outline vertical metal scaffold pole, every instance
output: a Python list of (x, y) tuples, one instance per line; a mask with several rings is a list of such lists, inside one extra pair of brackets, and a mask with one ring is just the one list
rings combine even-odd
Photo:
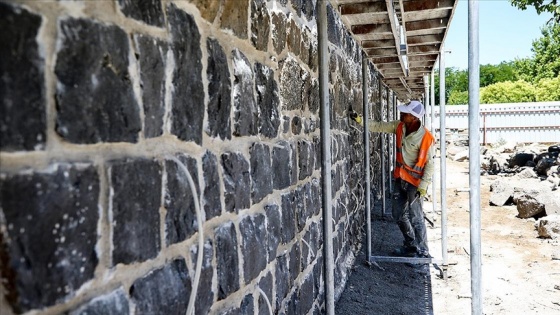
[[(432, 135), (435, 135), (435, 87), (434, 70), (432, 70), (431, 75), (431, 92), (430, 96), (431, 100), (430, 102), (431, 114), (431, 123), (432, 121), (430, 132), (431, 130)], [(436, 188), (435, 181), (436, 177), (435, 172), (432, 176), (432, 199), (433, 209), (434, 215), (436, 212)]]
[[(381, 164), (381, 172), (382, 196), (382, 204), (381, 217), (385, 217), (386, 207), (386, 176), (385, 157), (386, 145), (385, 141), (386, 137), (384, 132), (380, 134), (381, 144), (381, 154), (380, 158)], [(382, 106), (382, 82), (380, 77), (378, 77), (378, 94), (380, 115), (381, 121), (383, 117), (382, 112), (383, 109)]]
[(322, 183), (323, 230), (324, 234), (323, 242), (325, 286), (326, 314), (330, 315), (334, 315), (334, 268), (332, 226), (332, 206), (331, 199), (332, 195), (331, 170), (331, 145), (330, 116), (328, 78), (328, 48), (327, 25), (326, 0), (319, 0), (317, 4), (318, 8), (318, 17), (317, 21), (318, 33), (319, 75), (320, 115), (320, 126), (322, 165), (321, 171)]
[(479, 109), (479, 89), (480, 85), (479, 68), (479, 1), (469, 0), (468, 5), (468, 37), (469, 101), (469, 174), (470, 229), (471, 287), (472, 301), (471, 299), (472, 314), (483, 314), (482, 307), (481, 262), (481, 241), (480, 176), (480, 172)]
[(363, 86), (362, 90), (363, 94), (363, 119), (364, 129), (363, 133), (364, 149), (365, 186), (365, 198), (366, 214), (367, 236), (367, 252), (368, 262), (371, 255), (371, 210), (370, 171), (370, 153), (369, 155), (370, 148), (368, 124), (369, 124), (368, 89), (368, 60), (364, 52), (362, 55), (362, 80)]
[(447, 268), (448, 264), (447, 249), (447, 220), (446, 197), (446, 184), (445, 180), (446, 166), (446, 139), (445, 106), (445, 52), (443, 44), (439, 55), (440, 87), (439, 91), (440, 101), (440, 177), (440, 194), (441, 216), (441, 233), (442, 241), (443, 279), (447, 279)]

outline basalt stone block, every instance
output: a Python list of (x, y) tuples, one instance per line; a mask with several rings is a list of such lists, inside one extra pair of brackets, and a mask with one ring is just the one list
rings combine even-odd
[(286, 141), (279, 141), (277, 145), (273, 147), (272, 156), (272, 165), (273, 187), (275, 189), (285, 189), (291, 185), (291, 174), (297, 171), (296, 167), (292, 158), (292, 149), (290, 143)]
[(314, 300), (313, 283), (313, 277), (309, 274), (303, 281), (298, 291), (299, 299), (298, 303), (300, 308), (301, 314), (307, 314), (310, 309), (312, 308)]
[[(212, 240), (207, 239), (204, 245), (203, 252), (204, 250), (202, 261), (200, 277), (197, 292), (197, 297), (195, 303), (195, 313), (200, 314), (208, 314), (214, 300), (215, 293), (212, 284), (214, 270), (212, 265), (213, 251), (213, 247)], [(196, 266), (198, 262), (198, 245), (192, 245), (191, 254), (193, 266)]]
[(59, 21), (59, 33), (55, 72), (57, 78), (56, 103), (57, 112), (56, 121), (56, 131), (62, 138), (73, 143), (86, 144), (102, 142), (136, 142), (141, 128), (140, 111), (134, 95), (133, 86), (128, 69), (129, 65), (129, 39), (127, 34), (117, 26), (100, 24), (90, 20), (69, 18)]
[(98, 260), (95, 249), (100, 208), (98, 201), (100, 191), (99, 177), (95, 167), (63, 164), (53, 166), (50, 172), (25, 173), (0, 176), (0, 194), (3, 236), (0, 240), (0, 255), (3, 259), (1, 270), (6, 291), (6, 298), (14, 311), (19, 313), (56, 304), (72, 294), (93, 277)]
[(201, 36), (193, 16), (179, 9), (173, 4), (169, 4), (167, 16), (172, 40), (172, 45), (175, 61), (175, 65), (172, 82), (174, 89), (172, 93), (171, 118), (171, 132), (180, 139), (186, 141), (193, 141), (200, 145), (202, 141), (202, 133), (204, 114), (204, 91), (202, 82), (202, 53), (200, 45)]
[(342, 44), (341, 43), (340, 37), (341, 38), (339, 25), (337, 23), (340, 21), (336, 18), (336, 14), (335, 11), (331, 5), (327, 3), (327, 32), (328, 40), (333, 44), (338, 47)]
[(285, 60), (280, 62), (281, 71), (280, 76), (280, 94), (282, 98), (283, 110), (303, 110), (302, 87), (303, 89), (302, 71), (297, 61), (291, 58)]
[(316, 7), (316, 2), (314, 1), (302, 1), (302, 12), (308, 21), (310, 21), (315, 17), (316, 17), (317, 10)]
[(241, 210), (249, 208), (251, 204), (251, 180), (249, 168), (249, 164), (242, 154), (229, 152), (222, 155), (223, 178), (224, 182), (224, 195), (226, 211), (237, 213)]
[(240, 310), (240, 315), (250, 315), (254, 314), (254, 309), (255, 307), (254, 302), (254, 298), (252, 294), (247, 294), (244, 298), (241, 303)]
[(110, 209), (112, 209), (112, 216), (113, 266), (120, 263), (127, 264), (144, 261), (156, 257), (161, 247), (160, 238), (159, 209), (161, 205), (162, 168), (158, 161), (145, 159), (124, 159), (111, 162), (109, 167), (110, 183), (113, 193), (110, 199)]
[(301, 133), (303, 125), (302, 120), (299, 116), (294, 116), (291, 123), (291, 130), (293, 135), (298, 135)]
[(322, 164), (322, 152), (321, 141), (320, 137), (314, 137), (313, 140), (313, 145), (315, 156), (315, 162), (316, 160), (315, 166), (315, 170), (318, 170)]
[(215, 229), (214, 243), (216, 247), (217, 280), (218, 284), (218, 300), (222, 300), (240, 288), (239, 269), (238, 271), (239, 264), (238, 253), (237, 234), (234, 226), (232, 222), (228, 222)]
[(279, 54), (283, 51), (286, 44), (286, 21), (287, 19), (284, 13), (280, 12), (273, 12), (272, 15), (272, 34), (271, 34), (273, 46), (276, 53)]
[(296, 216), (297, 220), (297, 232), (301, 232), (305, 226), (307, 218), (305, 207), (305, 197), (304, 192), (305, 186), (299, 186), (294, 192), (294, 202), (292, 205), (295, 209)]
[(285, 135), (290, 129), (290, 117), (286, 116), (283, 116), (282, 122), (283, 128), (282, 126), (282, 131)]
[(296, 22), (296, 21), (292, 19), (291, 18), (287, 24), (288, 35), (287, 33), (287, 44), (289, 51), (291, 51), (294, 55), (299, 56), (301, 52), (301, 30), (299, 26)]
[(46, 140), (46, 103), (44, 77), (45, 62), (39, 51), (37, 40), (37, 35), (42, 23), (42, 18), (22, 8), (12, 6), (6, 3), (0, 3), (0, 41), (3, 45), (0, 45), (0, 72), (2, 76), (2, 83), (0, 87), (0, 150), (5, 151), (40, 150), (44, 148)]
[(261, 214), (258, 215), (245, 217), (239, 224), (239, 229), (241, 237), (241, 252), (244, 258), (244, 276), (245, 284), (249, 283), (259, 275), (262, 270), (266, 268), (267, 260), (267, 244), (265, 240), (267, 239), (267, 232), (265, 224), (265, 217)]
[(221, 214), (222, 209), (220, 197), (221, 196), (220, 189), (220, 177), (218, 171), (218, 162), (216, 157), (208, 150), (202, 159), (203, 166), (204, 182), (205, 182), (203, 196), (203, 202), (206, 215), (206, 221)]
[(232, 104), (231, 103), (231, 85), (230, 74), (226, 55), (218, 41), (212, 38), (207, 38), (208, 59), (207, 76), (209, 83), (208, 88), (209, 100), (207, 112), (208, 116), (208, 125), (207, 134), (212, 137), (218, 136), (222, 139), (231, 139), (231, 121), (230, 117)]
[(308, 27), (303, 27), (301, 31), (300, 50), (300, 58), (305, 64), (309, 65), (310, 63), (310, 58), (309, 54), (310, 52), (309, 48), (312, 35)]
[(228, 29), (232, 30), (233, 34), (242, 39), (247, 39), (248, 35), (247, 32), (248, 28), (248, 24), (249, 0), (239, 0), (235, 1), (224, 1), (224, 8), (222, 12), (220, 24), (223, 29)]
[(256, 105), (253, 88), (254, 75), (249, 61), (239, 50), (235, 49), (232, 53), (233, 54), (234, 76), (234, 93), (233, 97), (234, 103), (234, 136), (244, 136), (257, 135), (258, 131), (258, 109)]
[(303, 180), (311, 175), (314, 169), (314, 161), (313, 157), (314, 153), (312, 144), (310, 142), (303, 140), (298, 141), (298, 155), (299, 177), (298, 175), (299, 180)]
[(289, 265), (291, 281), (293, 283), (299, 274), (301, 270), (300, 268), (301, 266), (301, 251), (299, 243), (296, 242), (292, 247), (290, 252), (289, 255)]
[(311, 86), (309, 90), (308, 98), (308, 102), (309, 110), (314, 114), (318, 114), (319, 106), (319, 89), (318, 80), (313, 78), (312, 80), (311, 78)]
[(251, 41), (254, 47), (259, 50), (263, 51), (267, 51), (268, 47), (268, 40), (270, 36), (270, 17), (266, 5), (266, 1), (262, 0), (251, 0)]
[(144, 113), (144, 137), (151, 138), (161, 136), (163, 132), (163, 119), (165, 111), (165, 72), (167, 56), (168, 44), (164, 41), (143, 35), (136, 35), (135, 40), (138, 52), (138, 60), (140, 68), (140, 75)]
[[(189, 183), (188, 177), (183, 168), (174, 161), (166, 161), (167, 184), (164, 203), (167, 212), (165, 220), (167, 245), (181, 242), (191, 237), (203, 222), (198, 222), (195, 204), (199, 200), (195, 200), (193, 190)], [(195, 159), (185, 156), (179, 156), (178, 158), (184, 165), (187, 169), (194, 183), (197, 194), (200, 197), (200, 189), (198, 185), (198, 178), (197, 163)]]
[(97, 297), (88, 302), (84, 305), (70, 312), (69, 311), (69, 315), (94, 315), (117, 314), (129, 314), (130, 309), (128, 300), (126, 297), (125, 293), (122, 288), (112, 292), (108, 294)]
[(266, 205), (265, 209), (267, 220), (267, 231), (268, 257), (268, 262), (271, 262), (276, 256), (277, 251), (281, 236), (281, 225), (282, 223), (278, 205), (271, 204), (273, 205)]
[(255, 204), (261, 201), (266, 196), (272, 192), (272, 165), (269, 146), (261, 143), (254, 143), (250, 149), (251, 177), (251, 195), (253, 203)]
[(285, 303), (284, 302), (286, 314), (303, 314), (300, 309), (299, 304), (299, 297), (297, 293), (297, 290), (290, 295)]
[(279, 116), (279, 103), (280, 103), (277, 83), (274, 78), (274, 72), (268, 67), (259, 63), (255, 63), (255, 82), (257, 94), (257, 103), (259, 110), (259, 133), (269, 138), (277, 138), (280, 121)]
[(119, 0), (119, 5), (121, 10), (125, 16), (130, 17), (137, 20), (145, 22), (146, 24), (161, 27), (164, 25), (164, 17), (161, 2), (160, 0), (145, 0), (141, 1), (127, 0)]
[(275, 277), (276, 283), (275, 281), (276, 287), (276, 309), (280, 308), (282, 302), (286, 297), (292, 284), (291, 279), (289, 272), (289, 267), (287, 261), (287, 255), (283, 255), (278, 257), (276, 262)]
[(303, 0), (291, 0), (291, 4), (293, 9), (298, 17), (301, 17), (302, 10), (303, 4)]
[(282, 235), (281, 240), (282, 244), (286, 244), (292, 240), (295, 236), (296, 220), (295, 193), (288, 193), (283, 195), (282, 196), (282, 203), (281, 207), (282, 215)]
[(150, 272), (148, 275), (135, 281), (132, 285), (129, 292), (136, 306), (136, 314), (185, 314), (188, 306), (188, 298), (192, 291), (191, 282), (188, 269), (183, 259), (175, 259), (163, 267)]
[(261, 278), (257, 286), (263, 291), (265, 295), (261, 293), (259, 294), (258, 303), (259, 310), (259, 314), (269, 314), (274, 313), (268, 308), (268, 302), (273, 307), (273, 282), (272, 275), (269, 271), (265, 276)]

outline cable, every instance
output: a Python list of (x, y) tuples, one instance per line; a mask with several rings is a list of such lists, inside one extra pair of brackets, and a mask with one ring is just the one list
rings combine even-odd
[(186, 315), (194, 314), (194, 308), (201, 271), (202, 264), (204, 252), (204, 239), (202, 227), (202, 213), (200, 207), (200, 202), (194, 182), (186, 166), (180, 160), (173, 156), (169, 155), (167, 157), (175, 162), (183, 172), (186, 176), (193, 196), (197, 218), (198, 224), (198, 247), (197, 264), (195, 268), (195, 276), (193, 282), (193, 289), (190, 296)]

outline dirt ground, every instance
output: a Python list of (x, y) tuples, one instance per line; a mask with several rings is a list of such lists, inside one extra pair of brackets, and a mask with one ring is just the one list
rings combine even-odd
[[(365, 243), (356, 260), (344, 291), (336, 304), (336, 314), (347, 315), (372, 314), (471, 314), (470, 233), (469, 192), (463, 192), (469, 185), (469, 162), (456, 162), (448, 159), (446, 163), (447, 207), (448, 220), (447, 235), (447, 248), (449, 265), (446, 280), (442, 279), (437, 265), (431, 265), (429, 274), (423, 274), (417, 269), (402, 263), (382, 262), (369, 266), (367, 262)], [(539, 239), (532, 219), (518, 219), (515, 206), (498, 207), (489, 205), (490, 185), (499, 175), (481, 176), (481, 194), (482, 284), (483, 314), (560, 314), (560, 240)], [(392, 249), (402, 243), (402, 236), (393, 220), (379, 215), (372, 222), (372, 256), (389, 256)], [(438, 205), (434, 214), (432, 202), (424, 202), (424, 209), (428, 217), (434, 219), (435, 228), (428, 227), (430, 253), (436, 259), (442, 259), (439, 185), (436, 180), (436, 200)], [(382, 214), (378, 204), (373, 213)], [(436, 174), (439, 174), (439, 159), (437, 162)]]

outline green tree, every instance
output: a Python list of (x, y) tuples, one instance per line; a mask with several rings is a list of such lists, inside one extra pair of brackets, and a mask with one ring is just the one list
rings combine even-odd
[(501, 103), (535, 102), (536, 99), (534, 86), (527, 82), (521, 80), (514, 82), (509, 81), (496, 83), (480, 89), (480, 103), (484, 104)]
[(468, 91), (452, 91), (450, 94), (449, 99), (447, 103), (449, 105), (463, 105), (468, 104)]
[(560, 75), (555, 78), (549, 79), (550, 78), (545, 78), (539, 81), (536, 87), (535, 96), (536, 94), (536, 101), (540, 102), (551, 101), (560, 101)]
[(544, 26), (541, 30), (542, 37), (539, 38), (532, 42), (532, 46), (533, 58), (521, 59), (515, 61), (515, 67), (518, 77), (529, 82), (536, 83), (544, 78), (554, 78), (560, 75), (560, 24)]
[(480, 65), (480, 86), (483, 87), (500, 82), (511, 81), (517, 81), (518, 77), (515, 71), (515, 64), (512, 60), (508, 62), (504, 61), (497, 65)]
[(538, 14), (545, 12), (550, 12), (553, 16), (552, 20), (556, 23), (560, 23), (560, 6), (557, 2), (557, 0), (510, 0), (511, 4), (516, 7), (522, 10), (526, 10), (528, 6), (534, 6)]

